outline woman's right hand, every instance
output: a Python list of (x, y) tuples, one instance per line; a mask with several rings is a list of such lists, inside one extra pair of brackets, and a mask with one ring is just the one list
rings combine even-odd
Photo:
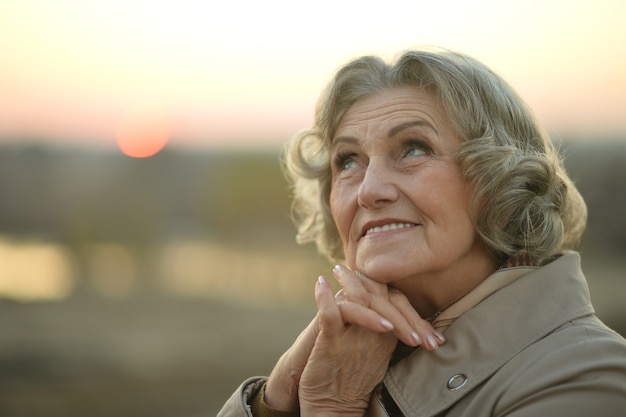
[(298, 393), (300, 412), (303, 417), (322, 415), (344, 417), (363, 416), (373, 391), (382, 380), (386, 372), (392, 354), (397, 344), (397, 339), (387, 328), (381, 325), (374, 331), (359, 325), (346, 324), (330, 286), (324, 278), (320, 278), (316, 287), (316, 301), (318, 308), (319, 331), (312, 350), (301, 377)]
[(307, 363), (319, 331), (318, 320), (317, 314), (306, 328), (302, 331), (291, 347), (282, 355), (272, 371), (266, 383), (264, 401), (271, 408), (282, 411), (297, 411), (299, 407), (298, 393), (301, 375)]

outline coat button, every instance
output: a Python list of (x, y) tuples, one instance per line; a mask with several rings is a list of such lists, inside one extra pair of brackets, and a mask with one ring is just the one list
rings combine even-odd
[(451, 391), (455, 391), (461, 388), (466, 384), (468, 379), (466, 375), (461, 373), (453, 376), (448, 380), (447, 384), (447, 388)]

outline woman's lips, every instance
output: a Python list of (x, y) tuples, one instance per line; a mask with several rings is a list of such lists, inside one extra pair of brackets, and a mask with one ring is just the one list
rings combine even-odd
[(404, 222), (404, 223), (393, 222), (379, 226), (370, 227), (365, 230), (364, 237), (370, 234), (388, 231), (407, 228), (415, 227), (417, 225), (413, 223), (408, 223)]

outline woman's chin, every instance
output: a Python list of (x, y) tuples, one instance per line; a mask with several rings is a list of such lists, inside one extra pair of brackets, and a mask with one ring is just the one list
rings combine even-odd
[(398, 260), (387, 259), (379, 257), (375, 257), (362, 262), (357, 262), (355, 269), (374, 281), (387, 284), (403, 279), (404, 275), (398, 265), (402, 265), (402, 263), (398, 264)]

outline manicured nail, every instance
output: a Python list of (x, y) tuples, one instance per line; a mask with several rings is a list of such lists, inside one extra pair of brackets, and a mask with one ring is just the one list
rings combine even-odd
[(338, 273), (343, 271), (347, 269), (346, 267), (340, 264), (338, 264), (333, 268), (333, 272), (334, 271)]
[(327, 283), (326, 279), (325, 278), (325, 277), (320, 275), (318, 278), (318, 283), (321, 285), (326, 285)]
[(418, 346), (422, 344), (422, 340), (419, 335), (415, 332), (411, 333), (411, 338), (414, 342), (416, 346)]
[(439, 331), (435, 330), (433, 332), (435, 336), (441, 343), (445, 343), (446, 341), (445, 337)]
[(427, 338), (427, 342), (426, 342), (430, 348), (435, 349), (438, 347), (438, 344), (434, 336), (430, 335), (428, 335)]
[(383, 318), (382, 320), (381, 318), (381, 323), (384, 328), (388, 330), (393, 330), (394, 327), (392, 323), (389, 321)]

